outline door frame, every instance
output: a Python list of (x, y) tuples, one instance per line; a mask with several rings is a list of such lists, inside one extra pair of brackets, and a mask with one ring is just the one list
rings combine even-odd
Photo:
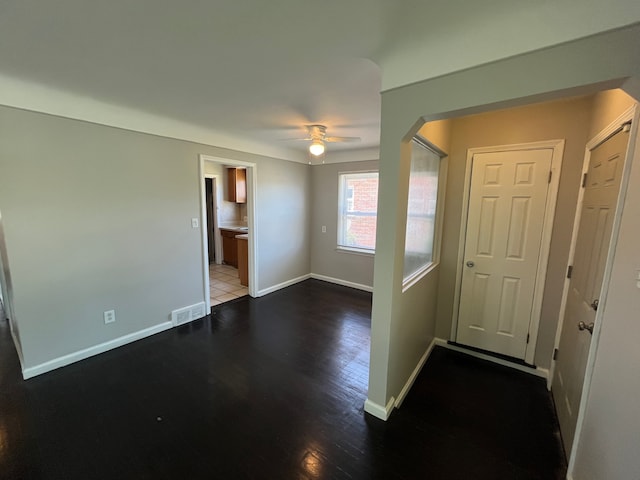
[(457, 341), (458, 319), (461, 295), (461, 291), (469, 206), (473, 158), (476, 154), (510, 151), (552, 149), (551, 168), (552, 175), (548, 191), (543, 224), (543, 229), (535, 283), (533, 305), (529, 328), (529, 342), (526, 346), (524, 362), (533, 366), (537, 341), (549, 253), (562, 164), (565, 142), (564, 138), (552, 140), (495, 146), (470, 148), (467, 152), (459, 242), (457, 261), (451, 333), (452, 341)]
[(258, 274), (257, 247), (258, 232), (257, 223), (257, 167), (255, 163), (202, 154), (198, 157), (199, 166), (198, 170), (200, 190), (200, 216), (202, 240), (201, 244), (203, 287), (206, 309), (210, 311), (211, 305), (209, 292), (210, 286), (207, 230), (206, 206), (205, 167), (205, 162), (213, 162), (225, 165), (247, 168), (247, 224), (249, 229), (248, 248), (248, 269), (249, 285), (248, 292), (251, 297), (257, 297), (258, 287)]
[[(627, 149), (625, 156), (623, 170), (612, 228), (610, 245), (605, 265), (598, 309), (595, 316), (595, 323), (589, 348), (581, 397), (579, 405), (573, 442), (568, 461), (568, 476), (572, 473), (574, 469), (586, 407), (605, 311), (609, 285), (624, 203), (628, 186), (631, 167), (634, 162), (634, 154), (637, 142), (640, 138), (640, 109), (637, 102), (620, 115), (586, 144), (581, 178), (588, 171), (592, 150), (618, 132), (625, 123), (631, 122), (631, 127)], [(575, 247), (583, 205), (584, 189), (580, 188), (578, 196), (569, 256), (566, 268), (573, 264), (575, 252)], [(563, 326), (570, 281), (565, 279), (554, 345), (554, 352), (559, 346)], [(556, 361), (552, 355), (548, 380), (546, 380), (550, 390), (555, 376)]]

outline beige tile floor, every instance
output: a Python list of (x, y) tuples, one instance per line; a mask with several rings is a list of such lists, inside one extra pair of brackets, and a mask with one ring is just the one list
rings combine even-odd
[(248, 287), (241, 286), (237, 268), (227, 265), (210, 264), (209, 270), (210, 278), (210, 293), (211, 307), (233, 299), (248, 295)]

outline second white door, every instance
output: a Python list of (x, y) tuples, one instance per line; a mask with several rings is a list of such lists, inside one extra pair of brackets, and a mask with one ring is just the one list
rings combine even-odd
[(466, 235), (457, 332), (457, 343), (521, 359), (525, 358), (531, 320), (547, 201), (553, 148), (479, 153), (473, 156)]

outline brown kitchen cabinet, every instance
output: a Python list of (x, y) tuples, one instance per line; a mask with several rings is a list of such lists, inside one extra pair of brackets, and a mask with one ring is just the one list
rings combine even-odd
[(227, 168), (228, 178), (228, 201), (238, 203), (246, 203), (247, 194), (246, 181), (246, 169), (240, 168)]
[(235, 237), (239, 234), (237, 230), (233, 230), (219, 229), (222, 237), (223, 257), (223, 263), (237, 267), (238, 267), (238, 258), (237, 241)]
[(240, 235), (242, 236), (236, 238), (237, 242), (238, 264), (238, 272), (241, 285), (248, 286), (248, 238), (244, 235)]

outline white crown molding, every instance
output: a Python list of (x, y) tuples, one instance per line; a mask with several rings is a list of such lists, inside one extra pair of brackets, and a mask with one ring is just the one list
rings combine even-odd
[(276, 147), (227, 134), (173, 119), (152, 114), (122, 106), (107, 103), (99, 100), (81, 96), (39, 84), (24, 81), (0, 74), (0, 105), (104, 125), (142, 133), (155, 135), (198, 143), (301, 163), (308, 163), (307, 153), (282, 147)]

